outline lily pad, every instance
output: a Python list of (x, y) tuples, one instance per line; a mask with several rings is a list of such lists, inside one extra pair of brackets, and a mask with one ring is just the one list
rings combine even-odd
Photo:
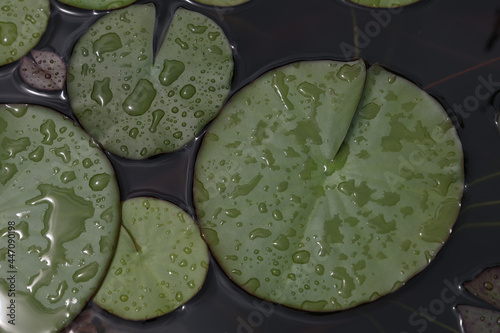
[(50, 15), (50, 5), (49, 0), (2, 0), (0, 7), (0, 66), (13, 62), (19, 59), (29, 52), (39, 41), (43, 33), (46, 29)]
[[(467, 333), (500, 332), (500, 312), (466, 305), (458, 305), (457, 308), (461, 316), (461, 322), (465, 332)], [(500, 266), (486, 269), (472, 280), (464, 283), (464, 287), (471, 293), (480, 299), (490, 304), (500, 311), (500, 281), (499, 277), (500, 273)]]
[(457, 308), (461, 316), (464, 330), (465, 333), (498, 333), (500, 330), (500, 312), (492, 310), (479, 308), (473, 306), (463, 305), (458, 305)]
[(352, 2), (363, 6), (379, 8), (390, 8), (406, 6), (415, 3), (419, 1), (420, 0), (348, 0)]
[(498, 309), (500, 309), (500, 266), (484, 270), (483, 272), (472, 280), (464, 283), (464, 287), (470, 292), (480, 299), (494, 306)]
[[(232, 98), (209, 129), (200, 148), (195, 168), (194, 199), (203, 234), (220, 265), (234, 281), (256, 296), (296, 308), (312, 311), (334, 311), (348, 308), (373, 300), (398, 288), (428, 264), (447, 238), (458, 214), (463, 188), (463, 153), (455, 130), (442, 106), (413, 84), (374, 65), (369, 70), (359, 106), (358, 99), (364, 83), (363, 63), (310, 62), (293, 64), (267, 73)], [(356, 112), (351, 122), (353, 110), (358, 105)]]
[[(24, 105), (1, 105), (0, 110), (0, 264), (2, 275), (0, 282), (0, 302), (3, 308), (0, 320), (0, 331), (5, 332), (57, 332), (72, 320), (81, 310), (100, 284), (113, 253), (119, 226), (119, 193), (112, 166), (94, 141), (76, 124), (54, 111), (43, 107)], [(8, 312), (11, 316), (6, 315), (5, 307), (14, 303), (15, 309)]]
[(67, 72), (65, 63), (62, 58), (53, 52), (33, 50), (31, 52), (33, 59), (24, 56), (19, 69), (21, 78), (30, 86), (41, 90), (62, 90), (66, 81)]
[(110, 10), (119, 8), (124, 7), (136, 2), (138, 0), (58, 0), (59, 2), (75, 7), (84, 9), (95, 10)]
[(251, 0), (195, 0), (196, 2), (207, 5), (223, 7), (234, 6), (236, 6), (247, 2)]
[(124, 201), (122, 208), (122, 226), (116, 252), (107, 275), (94, 299), (99, 306), (116, 315), (131, 320), (144, 320), (159, 316), (172, 311), (185, 303), (199, 291), (203, 284), (207, 272), (209, 259), (207, 247), (201, 236), (199, 228), (189, 215), (175, 205), (158, 199), (139, 197)]
[(212, 21), (201, 14), (181, 8), (176, 11), (164, 40), (157, 55), (153, 55), (153, 36), (155, 25), (155, 13), (154, 4), (136, 5), (112, 12), (94, 24), (76, 45), (69, 65), (68, 84), (69, 99), (74, 112), (83, 126), (106, 149), (118, 155), (134, 159), (141, 159), (157, 154), (177, 150), (193, 139), (218, 112), (229, 93), (233, 64), (231, 48), (221, 29)]

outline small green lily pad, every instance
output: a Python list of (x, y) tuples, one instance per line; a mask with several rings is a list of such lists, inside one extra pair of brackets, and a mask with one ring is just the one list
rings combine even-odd
[(99, 306), (120, 317), (132, 320), (144, 320), (159, 316), (172, 311), (185, 303), (199, 291), (203, 284), (207, 272), (209, 260), (207, 247), (201, 236), (199, 228), (189, 215), (175, 205), (158, 199), (140, 197), (126, 200), (122, 206), (122, 226), (116, 251), (110, 268), (94, 300)]
[(68, 78), (68, 92), (73, 111), (85, 129), (106, 149), (120, 156), (136, 159), (141, 159), (157, 154), (177, 150), (193, 139), (217, 113), (228, 95), (232, 76), (233, 64), (231, 48), (222, 30), (211, 20), (201, 14), (180, 8), (175, 13), (165, 38), (157, 54), (153, 55), (153, 35), (155, 27), (155, 10), (153, 4), (130, 6), (108, 14), (91, 27), (76, 45), (70, 62)]
[[(78, 126), (55, 111), (43, 107), (24, 105), (0, 105), (0, 266), (2, 273), (0, 284), (0, 302), (3, 308), (0, 320), (0, 331), (5, 332), (57, 332), (67, 324), (81, 311), (100, 283), (113, 253), (119, 226), (119, 192), (112, 166), (94, 141)], [(14, 303), (13, 317), (6, 315), (5, 308)]]
[(390, 8), (406, 6), (415, 3), (419, 1), (420, 0), (348, 0), (350, 1), (357, 4), (364, 6), (378, 8)]
[[(226, 273), (243, 288), (256, 296), (296, 308), (312, 311), (332, 311), (345, 309), (373, 300), (398, 288), (428, 264), (447, 238), (458, 214), (463, 188), (463, 153), (456, 133), (442, 106), (413, 84), (376, 66), (369, 68), (365, 85), (363, 63), (310, 62), (293, 64), (267, 73), (240, 91), (227, 104), (207, 132), (199, 152), (195, 168), (194, 200), (202, 231), (214, 255)], [(363, 89), (363, 96), (358, 106), (358, 98)]]
[(0, 4), (0, 66), (13, 62), (19, 59), (29, 52), (38, 42), (46, 29), (50, 15), (50, 5), (49, 0), (2, 0)]
[(196, 2), (207, 5), (223, 7), (236, 6), (247, 2), (251, 0), (195, 0)]
[(58, 0), (59, 2), (75, 7), (84, 9), (95, 10), (111, 10), (127, 6), (131, 4), (136, 2), (138, 0)]

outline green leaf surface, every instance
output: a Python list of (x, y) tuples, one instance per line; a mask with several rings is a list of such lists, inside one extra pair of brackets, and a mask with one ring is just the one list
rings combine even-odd
[(125, 201), (122, 206), (122, 226), (116, 252), (108, 272), (94, 300), (99, 306), (120, 317), (132, 320), (144, 320), (159, 316), (172, 311), (185, 303), (199, 291), (203, 284), (207, 272), (209, 259), (207, 247), (201, 236), (199, 228), (189, 215), (175, 205), (158, 199), (139, 197)]
[(196, 2), (201, 3), (207, 5), (223, 7), (236, 6), (247, 2), (251, 0), (195, 0)]
[[(254, 295), (296, 308), (313, 311), (331, 311), (345, 309), (375, 299), (396, 289), (427, 265), (448, 237), (458, 213), (463, 187), (463, 155), (457, 135), (443, 108), (433, 99), (413, 84), (376, 66), (369, 68), (365, 86), (363, 63), (336, 63), (319, 61), (294, 64), (271, 71), (243, 89), (230, 101), (209, 129), (201, 146), (195, 168), (194, 199), (202, 230), (214, 255), (227, 274), (237, 283)], [(363, 98), (357, 102), (364, 84)]]
[[(37, 106), (19, 105), (0, 105), (0, 266), (2, 273), (0, 284), (0, 302), (3, 308), (0, 320), (0, 332), (57, 332), (76, 316), (96, 290), (103, 277), (113, 252), (119, 227), (119, 191), (115, 180), (113, 168), (95, 142), (78, 126), (53, 110)], [(15, 304), (15, 318), (5, 316), (5, 306)], [(8, 322), (14, 318), (14, 324)]]
[(0, 66), (13, 62), (21, 58), (33, 48), (38, 42), (46, 29), (50, 15), (50, 5), (49, 0), (2, 0), (0, 4)]
[(466, 305), (458, 305), (457, 309), (459, 312), (461, 317), (464, 330), (465, 333), (498, 333), (500, 330), (500, 312)]
[(489, 268), (481, 273), (472, 280), (464, 283), (464, 287), (471, 293), (480, 299), (490, 304), (500, 310), (500, 266)]
[(95, 10), (111, 10), (127, 6), (131, 4), (136, 2), (138, 0), (58, 0), (59, 2), (75, 7), (84, 9)]
[(157, 54), (153, 55), (153, 34), (155, 27), (155, 10), (152, 4), (136, 5), (112, 12), (94, 24), (76, 45), (69, 65), (68, 84), (69, 98), (74, 112), (86, 130), (106, 149), (118, 155), (134, 159), (142, 159), (153, 155), (178, 149), (194, 138), (219, 110), (229, 93), (233, 64), (231, 48), (221, 29), (212, 21), (201, 14), (180, 8), (175, 13), (163, 43)]
[(390, 8), (406, 6), (415, 3), (419, 1), (420, 0), (348, 0), (350, 1), (357, 4), (364, 6), (378, 8)]

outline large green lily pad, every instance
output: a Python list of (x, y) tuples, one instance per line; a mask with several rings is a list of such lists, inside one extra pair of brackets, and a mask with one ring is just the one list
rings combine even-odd
[(0, 66), (13, 62), (21, 58), (33, 48), (38, 42), (46, 29), (50, 15), (50, 5), (49, 0), (2, 0), (0, 4)]
[[(0, 266), (2, 273), (0, 284), (0, 302), (3, 308), (0, 320), (0, 331), (5, 332), (57, 332), (74, 318), (81, 310), (100, 284), (112, 255), (119, 227), (119, 193), (112, 167), (96, 144), (82, 129), (66, 118), (52, 110), (37, 106), (19, 105), (1, 105), (0, 110)], [(15, 310), (7, 310), (14, 316), (6, 316), (6, 307), (14, 304)]]
[(406, 6), (415, 3), (419, 1), (420, 0), (348, 0), (352, 2), (363, 6), (379, 8), (390, 8)]
[(97, 304), (115, 315), (132, 320), (144, 320), (159, 316), (172, 311), (185, 303), (199, 291), (203, 284), (207, 272), (209, 259), (207, 247), (201, 236), (199, 228), (190, 216), (177, 206), (168, 202), (152, 198), (137, 197), (124, 202), (122, 212), (122, 226), (116, 252), (107, 275), (94, 299)]
[[(413, 84), (376, 66), (370, 67), (360, 104), (357, 100), (364, 83), (363, 63), (312, 62), (294, 64), (269, 72), (239, 92), (226, 106), (207, 132), (199, 152), (195, 170), (194, 199), (202, 230), (216, 259), (233, 280), (254, 295), (296, 308), (313, 311), (331, 311), (345, 309), (373, 300), (398, 288), (428, 264), (447, 238), (458, 214), (463, 187), (463, 154), (456, 132), (442, 107), (433, 99)], [(357, 105), (357, 110), (351, 123), (352, 110)]]
[(92, 10), (110, 10), (119, 8), (127, 6), (137, 1), (138, 0), (57, 0), (63, 3), (75, 7)]
[(219, 110), (229, 93), (233, 64), (231, 48), (221, 29), (212, 21), (201, 14), (180, 8), (175, 13), (165, 38), (158, 53), (153, 55), (153, 35), (155, 27), (155, 10), (152, 4), (136, 5), (115, 11), (99, 20), (77, 43), (70, 61), (68, 80), (69, 99), (74, 112), (83, 126), (106, 149), (118, 155), (134, 159), (142, 159), (153, 155), (178, 149), (194, 138)]

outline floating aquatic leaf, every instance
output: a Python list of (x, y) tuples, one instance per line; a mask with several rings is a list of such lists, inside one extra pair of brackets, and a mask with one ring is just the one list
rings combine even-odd
[[(463, 154), (456, 132), (442, 107), (433, 99), (413, 84), (376, 66), (370, 67), (360, 105), (357, 101), (364, 85), (364, 67), (362, 63), (307, 62), (292, 64), (269, 72), (236, 94), (227, 104), (207, 132), (199, 152), (195, 168), (194, 199), (202, 231), (216, 259), (233, 280), (252, 294), (293, 307), (313, 311), (330, 311), (344, 309), (375, 299), (396, 289), (427, 265), (445, 241), (458, 214), (463, 187)], [(357, 105), (357, 110), (351, 124), (352, 115)]]
[(465, 333), (498, 333), (500, 330), (500, 312), (466, 305), (458, 305), (457, 308), (461, 316), (464, 330)]
[(115, 255), (108, 272), (94, 300), (97, 304), (113, 314), (132, 320), (143, 320), (159, 316), (174, 310), (185, 303), (197, 293), (203, 284), (207, 271), (209, 259), (207, 247), (201, 236), (199, 228), (189, 215), (173, 204), (158, 199), (139, 197), (124, 201), (122, 211), (122, 226)]
[(37, 44), (41, 37), (47, 26), (50, 14), (50, 7), (49, 0), (2, 0), (0, 4), (0, 66), (16, 61), (26, 54)]
[[(500, 332), (500, 312), (466, 305), (459, 305), (457, 308), (461, 316), (462, 325), (465, 333), (475, 333)], [(500, 273), (500, 266), (486, 269), (472, 280), (464, 283), (464, 287), (471, 293), (480, 299), (490, 304), (500, 310), (500, 281), (499, 277)]]
[(32, 50), (31, 53), (33, 60), (26, 56), (22, 58), (20, 69), (20, 76), (27, 84), (35, 88), (43, 90), (62, 90), (65, 84), (67, 71), (64, 61), (57, 54), (47, 51), (42, 51)]
[(137, 1), (138, 0), (57, 0), (63, 3), (75, 7), (92, 10), (110, 10), (119, 8), (127, 6)]
[(79, 41), (74, 50), (69, 68), (68, 91), (73, 110), (86, 130), (108, 150), (118, 155), (134, 159), (144, 158), (160, 153), (175, 150), (183, 146), (202, 130), (203, 126), (215, 116), (225, 100), (229, 91), (233, 65), (231, 48), (220, 27), (203, 15), (180, 8), (175, 13), (167, 34), (158, 54), (153, 55), (153, 34), (155, 26), (155, 11), (153, 5), (136, 5), (115, 11), (98, 21)]
[(482, 300), (494, 306), (498, 309), (500, 309), (500, 266), (491, 268), (485, 270), (471, 281), (464, 283), (464, 287), (470, 292)]
[(236, 6), (247, 2), (251, 0), (195, 0), (196, 2), (208, 5), (224, 7), (231, 6)]
[(406, 6), (415, 3), (419, 1), (420, 0), (348, 0), (352, 2), (363, 6), (379, 8), (390, 8)]
[[(0, 282), (0, 302), (2, 306), (2, 315), (0, 319), (0, 332), (57, 332), (76, 316), (96, 290), (104, 274), (113, 252), (119, 225), (119, 193), (112, 166), (92, 139), (78, 126), (55, 111), (38, 106), (18, 105), (1, 105), (0, 110), (0, 264), (2, 275)], [(15, 304), (15, 315), (11, 318), (4, 312), (14, 299)]]

